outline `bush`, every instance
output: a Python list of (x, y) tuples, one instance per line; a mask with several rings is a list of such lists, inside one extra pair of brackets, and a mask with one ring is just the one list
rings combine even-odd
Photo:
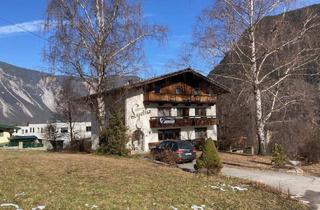
[(91, 151), (91, 141), (88, 141), (84, 139), (78, 139), (80, 140), (76, 140), (72, 142), (70, 142), (70, 144), (63, 150), (70, 152), (81, 152), (90, 153)]
[(203, 170), (203, 169), (206, 170), (207, 175), (218, 174), (222, 168), (223, 166), (219, 156), (218, 152), (212, 139), (210, 138), (206, 140), (202, 150), (202, 154), (201, 155), (196, 161), (195, 169), (198, 171)]
[(311, 163), (316, 163), (320, 161), (320, 129), (318, 128), (314, 129), (313, 130), (306, 139), (304, 145), (299, 148), (299, 156), (303, 158), (306, 162)]
[(152, 157), (156, 160), (157, 160), (161, 161), (170, 165), (174, 165), (176, 164), (177, 156), (175, 152), (168, 150), (166, 150), (160, 153), (152, 155), (154, 156)]
[(276, 167), (284, 167), (284, 166), (286, 162), (286, 156), (283, 148), (282, 145), (278, 144), (275, 144), (272, 151), (272, 164)]
[(98, 148), (97, 153), (104, 154), (116, 155), (123, 156), (127, 156), (130, 152), (127, 146), (129, 139), (126, 133), (127, 132), (127, 128), (124, 124), (119, 114), (113, 114), (110, 118), (109, 124), (109, 128), (105, 128), (101, 131), (99, 139), (100, 145), (99, 150)]

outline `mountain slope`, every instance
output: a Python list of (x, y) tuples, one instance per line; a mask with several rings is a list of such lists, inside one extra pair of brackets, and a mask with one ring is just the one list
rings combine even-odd
[[(62, 120), (61, 116), (57, 113), (56, 106), (56, 101), (59, 95), (66, 77), (62, 76), (52, 76), (49, 74), (19, 67), (2, 62), (0, 62), (0, 123), (9, 124), (41, 123), (45, 123), (51, 120)], [(140, 79), (135, 76), (118, 76), (113, 78), (108, 82), (108, 86), (116, 87), (126, 83), (129, 81), (136, 81)], [(75, 78), (71, 81), (74, 88), (80, 97), (86, 95), (87, 93), (84, 83)], [(81, 120), (88, 120), (88, 116), (87, 113), (83, 113)]]
[(0, 62), (0, 123), (15, 123), (13, 124), (45, 122), (51, 119), (56, 111), (55, 106), (55, 98), (54, 96), (58, 94), (63, 80), (62, 77), (53, 77), (48, 74), (21, 68), (8, 64)]

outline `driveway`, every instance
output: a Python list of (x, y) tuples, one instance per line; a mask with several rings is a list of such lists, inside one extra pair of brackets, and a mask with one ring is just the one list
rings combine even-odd
[[(320, 177), (306, 176), (285, 173), (273, 171), (259, 170), (255, 169), (232, 167), (233, 166), (224, 165), (224, 167), (221, 172), (226, 176), (236, 177), (250, 180), (260, 182), (265, 184), (276, 188), (280, 188), (284, 193), (290, 192), (290, 194), (295, 196), (299, 199), (303, 201), (309, 201), (313, 208), (320, 210)], [(179, 164), (179, 167), (185, 170), (193, 170), (194, 163), (188, 163), (184, 164)]]

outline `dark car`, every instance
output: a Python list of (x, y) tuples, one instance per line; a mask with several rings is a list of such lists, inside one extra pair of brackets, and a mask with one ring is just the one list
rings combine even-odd
[(161, 154), (167, 151), (170, 151), (176, 154), (176, 163), (182, 163), (189, 162), (193, 161), (196, 157), (196, 152), (194, 147), (190, 141), (178, 140), (166, 140), (164, 141), (163, 141), (158, 145), (154, 148), (151, 149), (151, 154), (157, 159), (161, 161), (158, 157), (161, 157)]

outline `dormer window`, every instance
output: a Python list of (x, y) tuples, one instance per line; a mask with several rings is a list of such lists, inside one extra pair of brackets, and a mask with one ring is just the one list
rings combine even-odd
[(158, 93), (159, 95), (161, 88), (161, 86), (159, 85), (155, 85), (154, 89), (155, 93)]
[(193, 95), (200, 95), (200, 89), (199, 88), (195, 88), (194, 90), (193, 88)]
[(182, 87), (177, 87), (176, 90), (176, 94), (183, 94), (183, 90)]

